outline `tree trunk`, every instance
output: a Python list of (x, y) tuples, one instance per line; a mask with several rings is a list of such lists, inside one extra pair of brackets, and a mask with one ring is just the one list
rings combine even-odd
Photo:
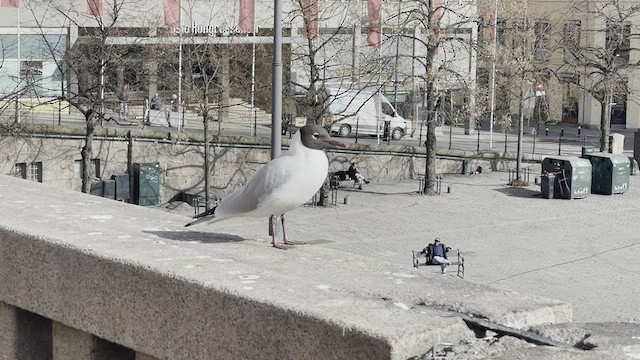
[(600, 152), (608, 152), (609, 150), (610, 121), (611, 115), (611, 109), (612, 89), (606, 88), (604, 99), (601, 103), (601, 113), (600, 126), (601, 130), (600, 145)]
[(518, 124), (517, 154), (516, 167), (516, 180), (520, 181), (521, 179), (522, 157), (523, 139), (524, 111), (523, 106), (524, 99), (525, 93), (524, 95), (523, 85), (524, 81), (521, 81), (520, 85), (519, 100), (519, 104), (518, 111), (519, 109)]
[(221, 55), (221, 61), (220, 86), (220, 93), (218, 107), (218, 124), (220, 128), (222, 122), (228, 122), (229, 118), (230, 96), (230, 70), (229, 55), (228, 50), (224, 50)]
[(85, 143), (81, 151), (82, 167), (82, 193), (88, 193), (90, 192), (92, 176), (92, 168), (91, 164), (93, 140), (95, 133), (95, 122), (96, 117), (92, 115), (95, 113), (91, 109), (85, 113), (86, 130)]
[(206, 212), (210, 210), (210, 181), (209, 176), (210, 172), (209, 151), (210, 146), (209, 133), (208, 108), (208, 104), (205, 97), (205, 107), (203, 113), (203, 122), (204, 144), (204, 162), (203, 166), (204, 176), (205, 207)]
[[(127, 149), (127, 172), (129, 176), (129, 193), (132, 194), (134, 193), (134, 180), (133, 157), (133, 138), (130, 130), (127, 133), (128, 144)], [(127, 202), (133, 203), (133, 197), (131, 196), (130, 197)]]
[(431, 195), (436, 193), (435, 187), (436, 169), (436, 123), (434, 114), (427, 114), (427, 125), (426, 146), (425, 177), (424, 194)]
[(435, 90), (435, 85), (434, 70), (432, 69), (435, 65), (433, 59), (434, 59), (437, 46), (428, 46), (425, 67), (427, 78), (425, 86), (425, 94), (427, 102), (426, 116), (427, 122), (426, 147), (425, 175), (424, 194), (428, 195), (432, 195), (436, 194), (436, 154), (437, 150), (436, 137), (436, 108), (438, 96)]

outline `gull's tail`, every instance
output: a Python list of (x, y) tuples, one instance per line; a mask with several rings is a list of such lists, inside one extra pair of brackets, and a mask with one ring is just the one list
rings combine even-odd
[(187, 227), (201, 223), (211, 221), (215, 219), (215, 214), (214, 214), (216, 207), (214, 207), (207, 211), (196, 216), (195, 217), (196, 220), (186, 224), (185, 227)]

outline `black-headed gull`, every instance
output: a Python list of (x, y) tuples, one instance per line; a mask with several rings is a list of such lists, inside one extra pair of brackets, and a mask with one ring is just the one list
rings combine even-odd
[(260, 168), (246, 184), (223, 199), (218, 206), (185, 226), (190, 226), (205, 222), (212, 223), (234, 217), (269, 217), (272, 227), (272, 243), (274, 247), (283, 248), (275, 242), (276, 216), (281, 216), (284, 244), (289, 245), (296, 244), (287, 240), (284, 223), (284, 214), (288, 211), (300, 206), (311, 199), (324, 183), (328, 173), (328, 159), (323, 150), (328, 144), (336, 146), (347, 147), (343, 143), (332, 139), (324, 128), (316, 124), (303, 126), (293, 137), (289, 149)]

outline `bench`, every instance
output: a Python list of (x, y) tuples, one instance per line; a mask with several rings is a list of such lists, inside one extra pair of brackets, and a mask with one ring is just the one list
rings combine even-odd
[[(449, 265), (457, 265), (457, 276), (464, 279), (464, 258), (458, 249), (455, 250), (450, 250), (447, 255), (449, 261)], [(437, 262), (429, 263), (427, 261), (427, 254), (421, 250), (417, 251), (412, 249), (412, 259), (413, 267), (417, 268), (422, 265), (422, 266), (426, 266), (441, 265)], [(449, 260), (454, 256), (458, 257), (456, 261)], [(423, 263), (420, 262), (424, 259)]]
[(341, 187), (341, 182), (353, 182), (353, 187), (360, 186), (363, 184), (355, 179), (349, 178), (347, 171), (337, 171), (335, 172), (330, 172), (329, 175), (330, 182), (331, 188), (339, 189), (337, 188)]

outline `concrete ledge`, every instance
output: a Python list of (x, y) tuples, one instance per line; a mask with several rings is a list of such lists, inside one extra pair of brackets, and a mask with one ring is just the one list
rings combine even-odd
[(546, 299), (524, 296), (484, 286), (474, 285), (453, 277), (442, 280), (413, 269), (311, 245), (288, 251), (276, 251), (266, 243), (246, 240), (232, 235), (184, 230), (185, 217), (78, 193), (53, 189), (39, 184), (0, 175), (0, 207), (8, 216), (0, 216), (0, 274), (5, 281), (0, 282), (0, 301), (32, 312), (60, 323), (157, 358), (198, 359), (256, 358), (265, 359), (403, 359), (424, 353), (436, 343), (445, 342), (456, 343), (474, 335), (453, 312), (464, 312), (512, 326), (525, 326), (571, 321), (571, 309), (568, 304)]

